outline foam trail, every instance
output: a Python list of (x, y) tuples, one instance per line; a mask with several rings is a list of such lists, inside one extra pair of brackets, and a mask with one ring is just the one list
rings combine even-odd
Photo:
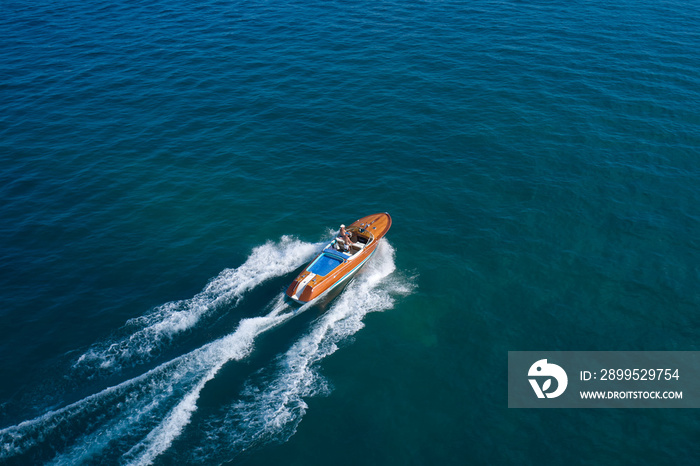
[[(0, 462), (23, 455), (31, 456), (43, 451), (64, 451), (52, 460), (53, 464), (64, 465), (88, 462), (101, 458), (107, 448), (114, 449), (114, 445), (137, 445), (126, 455), (137, 463), (148, 462), (166, 448), (185, 426), (196, 408), (196, 402), (203, 387), (229, 361), (242, 359), (252, 352), (255, 338), (260, 334), (292, 317), (295, 313), (279, 296), (270, 303), (272, 308), (268, 315), (241, 320), (235, 332), (164, 364), (140, 376), (104, 390), (63, 408), (17, 425), (0, 430)], [(80, 432), (75, 432), (74, 425), (80, 425)], [(139, 443), (145, 436), (148, 441)]]
[(165, 419), (140, 442), (129, 450), (124, 456), (130, 465), (147, 465), (152, 463), (155, 458), (168, 449), (174, 440), (180, 435), (184, 428), (190, 421), (192, 415), (196, 410), (196, 403), (202, 390), (208, 381), (212, 380), (224, 364), (232, 359), (241, 352), (240, 344), (247, 348), (252, 348), (252, 342), (256, 336), (280, 324), (300, 312), (304, 310), (304, 306), (296, 311), (281, 312), (290, 308), (281, 298), (276, 303), (273, 309), (267, 316), (243, 320), (235, 333), (222, 340), (220, 344), (209, 349), (212, 363), (208, 371), (198, 382), (168, 414)]
[(89, 375), (99, 372), (108, 374), (119, 371), (123, 367), (130, 366), (148, 361), (168, 342), (175, 336), (193, 327), (204, 317), (220, 306), (232, 303), (237, 304), (246, 293), (265, 281), (291, 272), (309, 260), (321, 247), (322, 243), (307, 243), (284, 235), (279, 241), (266, 243), (255, 248), (245, 262), (237, 268), (224, 270), (206, 286), (204, 290), (190, 299), (172, 302), (156, 307), (153, 311), (143, 316), (129, 320), (119, 332), (126, 335), (115, 340), (98, 343), (78, 358), (72, 367), (78, 371), (87, 371)]
[(299, 339), (277, 362), (276, 375), (273, 379), (249, 383), (243, 394), (243, 399), (225, 408), (219, 416), (209, 420), (204, 428), (206, 438), (193, 453), (192, 462), (206, 464), (229, 461), (242, 452), (254, 446), (271, 442), (283, 442), (293, 435), (307, 408), (304, 397), (330, 393), (329, 386), (316, 369), (320, 361), (337, 350), (339, 343), (359, 331), (364, 325), (362, 321), (367, 313), (393, 308), (394, 296), (409, 294), (414, 287), (410, 281), (388, 277), (395, 271), (393, 247), (385, 241), (381, 245), (374, 257), (326, 313), (315, 322), (308, 334)]

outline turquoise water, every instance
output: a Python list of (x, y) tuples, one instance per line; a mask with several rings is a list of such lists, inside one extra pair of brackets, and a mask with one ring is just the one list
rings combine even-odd
[[(0, 372), (0, 463), (15, 464), (522, 464), (698, 464), (700, 421), (695, 410), (508, 410), (506, 390), (507, 351), (524, 350), (698, 350), (700, 291), (700, 162), (700, 7), (694, 1), (593, 1), (353, 2), (315, 1), (89, 2), (40, 0), (32, 3), (5, 1), (0, 6)], [(385, 243), (347, 289), (326, 308), (295, 311), (282, 298), (285, 287), (342, 224), (384, 210), (394, 219)]]

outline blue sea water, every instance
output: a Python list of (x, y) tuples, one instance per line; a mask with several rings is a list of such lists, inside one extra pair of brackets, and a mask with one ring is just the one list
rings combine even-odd
[[(399, 464), (699, 464), (700, 419), (694, 410), (516, 410), (507, 408), (506, 352), (520, 350), (698, 350), (700, 294), (700, 4), (676, 0), (562, 1), (558, 0), (392, 1), (144, 1), (4, 0), (0, 10), (0, 464)], [(382, 210), (391, 213), (394, 223), (381, 248), (347, 289), (326, 308), (295, 312), (282, 298), (285, 287), (342, 224)]]

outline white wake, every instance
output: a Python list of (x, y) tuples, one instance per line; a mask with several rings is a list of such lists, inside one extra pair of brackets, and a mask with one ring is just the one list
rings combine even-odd
[(127, 335), (96, 344), (78, 358), (72, 367), (81, 373), (112, 373), (126, 367), (145, 362), (157, 354), (159, 350), (175, 336), (194, 327), (200, 320), (223, 305), (236, 305), (246, 293), (267, 280), (289, 273), (309, 261), (314, 254), (318, 252), (323, 243), (307, 243), (284, 235), (279, 241), (266, 243), (255, 248), (245, 262), (237, 268), (224, 270), (205, 287), (203, 291), (190, 299), (166, 303), (155, 308), (148, 314), (129, 320), (119, 332)]
[[(243, 359), (252, 351), (255, 339), (260, 334), (280, 324), (297, 313), (279, 295), (271, 304), (272, 309), (266, 316), (242, 319), (235, 332), (168, 362), (140, 376), (104, 390), (63, 408), (0, 431), (0, 460), (23, 454), (47, 441), (52, 444), (52, 449), (66, 450), (53, 460), (53, 464), (77, 464), (99, 457), (112, 443), (138, 443), (127, 456), (135, 456), (135, 463), (147, 463), (169, 445), (189, 421), (200, 392), (207, 381), (211, 380), (226, 362)], [(70, 438), (76, 424), (82, 426), (82, 432), (77, 437)], [(144, 449), (136, 448), (143, 443)]]

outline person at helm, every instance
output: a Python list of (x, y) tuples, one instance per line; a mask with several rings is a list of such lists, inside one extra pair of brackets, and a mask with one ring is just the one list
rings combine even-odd
[(346, 230), (344, 224), (341, 224), (340, 229), (338, 236), (336, 240), (336, 245), (339, 245), (341, 250), (348, 251), (351, 244), (353, 244), (350, 234)]

